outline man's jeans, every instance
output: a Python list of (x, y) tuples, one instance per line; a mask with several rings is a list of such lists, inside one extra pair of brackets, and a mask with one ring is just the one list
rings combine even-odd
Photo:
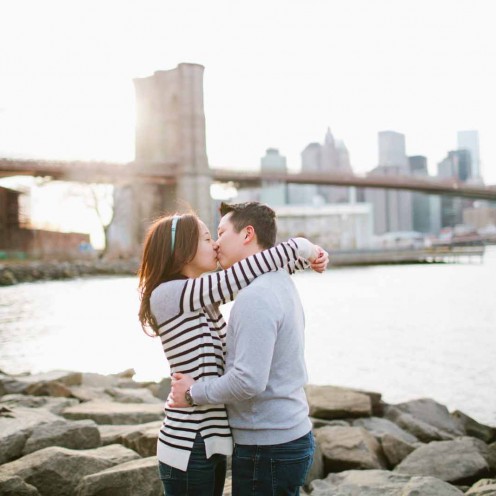
[(200, 434), (197, 434), (186, 472), (180, 470), (163, 463), (159, 461), (159, 473), (164, 489), (164, 493), (168, 496), (222, 496), (225, 481), (226, 469), (226, 455), (214, 454), (207, 460), (205, 450), (205, 444)]
[(236, 444), (232, 460), (233, 484), (232, 496), (298, 496), (300, 488), (304, 483), (308, 472), (312, 464), (315, 445), (313, 433), (309, 432), (308, 434), (296, 440), (286, 443), (275, 445), (256, 446)]

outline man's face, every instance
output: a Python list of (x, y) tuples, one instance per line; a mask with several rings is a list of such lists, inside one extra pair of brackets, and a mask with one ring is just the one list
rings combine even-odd
[(227, 269), (237, 262), (243, 259), (247, 256), (246, 253), (244, 241), (246, 237), (246, 230), (242, 229), (239, 233), (235, 231), (234, 226), (230, 220), (232, 213), (229, 213), (221, 218), (218, 228), (218, 238), (216, 242), (218, 260), (223, 269)]

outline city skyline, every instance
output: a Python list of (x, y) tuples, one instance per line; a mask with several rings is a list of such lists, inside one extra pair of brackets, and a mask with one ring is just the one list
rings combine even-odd
[(492, 62), (496, 54), (496, 36), (491, 24), (490, 1), (414, 1), (317, 0), (310, 5), (301, 1), (252, 2), (246, 6), (222, 0), (174, 2), (149, 0), (119, 4), (111, 2), (65, 2), (49, 0), (41, 4), (31, 1), (0, 6), (0, 43), (10, 48), (0, 53), (0, 155), (8, 157), (103, 159), (130, 162), (134, 157), (134, 107), (133, 78), (150, 75), (157, 70), (170, 69), (182, 62), (200, 63), (206, 68), (204, 89), (207, 130), (207, 151), (211, 167), (256, 168), (267, 148), (277, 148), (287, 158), (289, 170), (299, 170), (301, 163), (300, 155), (306, 144), (322, 140), (327, 128), (348, 147), (352, 168), (362, 174), (378, 165), (377, 134), (390, 129), (406, 135), (406, 155), (426, 155), (431, 175), (449, 151), (457, 149), (457, 132), (474, 129), (479, 131), (482, 176), (488, 184), (496, 184), (496, 151), (491, 144), (496, 133), (495, 104), (491, 89), (496, 85), (496, 71)]

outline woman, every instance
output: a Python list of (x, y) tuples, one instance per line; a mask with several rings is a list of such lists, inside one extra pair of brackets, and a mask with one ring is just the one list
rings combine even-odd
[[(244, 259), (225, 270), (202, 276), (206, 272), (213, 272), (217, 267), (216, 247), (205, 224), (193, 213), (160, 218), (152, 224), (145, 239), (143, 256), (139, 274), (139, 286), (141, 291), (140, 322), (145, 330), (149, 328), (160, 337), (172, 373), (180, 372), (191, 375), (197, 380), (223, 374), (226, 324), (219, 309), (219, 305), (233, 300), (237, 292), (263, 273), (284, 268), (290, 272), (307, 267), (312, 260), (316, 271), (323, 267), (318, 258), (322, 250), (303, 238), (292, 239)], [(180, 409), (165, 408), (166, 416), (158, 437), (157, 450), (160, 476), (167, 496), (192, 495), (222, 495), (226, 469), (226, 455), (232, 454), (232, 442), (225, 405), (206, 405)]]

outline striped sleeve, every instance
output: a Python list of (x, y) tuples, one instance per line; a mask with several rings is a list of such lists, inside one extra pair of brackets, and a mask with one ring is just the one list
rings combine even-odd
[(305, 268), (309, 265), (306, 260), (314, 255), (314, 245), (304, 238), (292, 238), (287, 241), (248, 257), (234, 264), (228, 269), (193, 279), (187, 280), (181, 299), (181, 307), (190, 311), (194, 311), (211, 304), (228, 302), (233, 300), (239, 291), (250, 284), (255, 278), (263, 274), (283, 268), (292, 274), (295, 270)]

